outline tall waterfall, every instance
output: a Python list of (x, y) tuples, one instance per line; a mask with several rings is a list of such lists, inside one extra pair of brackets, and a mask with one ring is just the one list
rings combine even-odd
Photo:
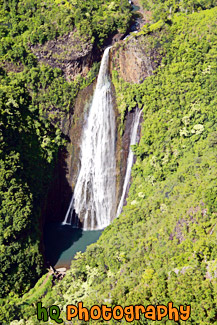
[[(130, 147), (127, 162), (127, 167), (124, 182), (121, 199), (120, 200), (117, 211), (116, 216), (117, 217), (119, 216), (122, 211), (126, 194), (129, 187), (131, 172), (131, 168), (132, 170), (134, 156), (133, 152)], [(137, 142), (137, 138), (139, 123), (142, 110), (141, 111), (137, 108), (135, 113), (134, 118), (132, 125), (130, 142), (130, 146), (133, 145), (135, 145)]]
[(63, 224), (71, 224), (76, 227), (78, 219), (83, 223), (83, 230), (102, 229), (109, 225), (112, 219), (115, 215), (116, 199), (116, 170), (115, 147), (115, 134), (116, 130), (115, 123), (115, 115), (112, 103), (112, 97), (111, 82), (109, 76), (109, 52), (110, 48), (107, 48), (104, 53), (101, 64), (96, 87), (86, 124), (83, 130), (80, 155), (81, 166), (77, 181), (75, 186), (74, 193), (64, 220)]

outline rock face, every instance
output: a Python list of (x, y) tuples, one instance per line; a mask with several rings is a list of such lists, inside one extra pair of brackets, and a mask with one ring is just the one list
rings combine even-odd
[[(141, 83), (149, 76), (153, 74), (154, 70), (157, 68), (161, 61), (162, 55), (159, 49), (160, 47), (157, 40), (158, 32), (155, 32), (154, 37), (154, 42), (150, 45), (150, 36), (137, 35), (137, 33), (133, 33), (123, 41), (121, 40), (114, 45), (111, 50), (110, 71), (116, 70), (120, 79), (122, 79), (126, 82), (133, 83)], [(134, 111), (126, 111), (124, 123), (124, 132), (122, 136), (117, 132), (117, 150), (116, 154), (117, 168), (117, 192), (120, 200), (127, 166), (127, 162), (129, 151), (131, 128), (134, 116)], [(119, 122), (118, 115), (118, 110), (116, 107), (117, 123), (117, 129)], [(140, 128), (139, 126), (138, 134), (140, 134)], [(115, 88), (113, 92), (115, 98)]]
[[(134, 115), (135, 111), (131, 111), (126, 115), (124, 132), (122, 136), (118, 133), (117, 134), (116, 155), (116, 159), (117, 163), (116, 170), (117, 176), (116, 191), (118, 199), (117, 202), (117, 207), (115, 208), (118, 208), (119, 203), (122, 193), (125, 177), (127, 167), (127, 163), (129, 151), (130, 142), (131, 138), (131, 128), (133, 123)], [(140, 134), (140, 129), (139, 127), (138, 134)]]
[(79, 92), (72, 112), (67, 115), (62, 122), (62, 131), (68, 139), (68, 143), (67, 147), (61, 150), (58, 155), (58, 160), (53, 175), (52, 182), (51, 182), (45, 204), (43, 210), (43, 219), (47, 221), (63, 221), (69, 205), (78, 174), (80, 163), (79, 157), (80, 149), (80, 142), (84, 121), (92, 99), (95, 86), (95, 82)]
[(141, 83), (149, 76), (150, 76), (160, 63), (162, 57), (157, 48), (157, 45), (150, 48), (150, 42), (148, 43), (145, 36), (141, 35), (137, 37), (136, 33), (132, 33), (125, 41), (121, 41), (117, 43), (111, 50), (112, 60), (111, 69), (116, 69), (119, 73), (119, 77), (123, 79), (124, 81), (132, 83)]
[(48, 64), (54, 68), (59, 68), (63, 71), (65, 76), (68, 81), (72, 80), (79, 74), (82, 76), (86, 76), (93, 62), (99, 60), (100, 56), (100, 53), (94, 49), (90, 39), (85, 39), (80, 36), (76, 30), (57, 38), (56, 40), (48, 41), (43, 45), (39, 45), (31, 47), (32, 52), (34, 53), (39, 61), (45, 64)]

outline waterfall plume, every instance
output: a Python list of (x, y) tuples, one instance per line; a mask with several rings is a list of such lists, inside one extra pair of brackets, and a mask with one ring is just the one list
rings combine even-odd
[(106, 48), (102, 59), (96, 87), (86, 123), (84, 127), (81, 144), (80, 157), (81, 165), (73, 195), (67, 212), (63, 224), (70, 224), (75, 227), (81, 222), (84, 230), (102, 229), (109, 225), (112, 219), (115, 215), (116, 199), (116, 170), (115, 147), (115, 134), (116, 130), (115, 121), (115, 115), (112, 103), (112, 94), (111, 83), (109, 75), (109, 52), (110, 48)]

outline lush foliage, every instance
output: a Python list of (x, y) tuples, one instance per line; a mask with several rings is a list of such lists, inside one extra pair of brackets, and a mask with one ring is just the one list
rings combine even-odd
[[(216, 177), (217, 163), (216, 156), (217, 134), (216, 92), (217, 74), (217, 46), (216, 26), (217, 8), (189, 15), (183, 14), (175, 15), (168, 24), (160, 25), (160, 32), (150, 34), (154, 28), (144, 31), (138, 36), (147, 40), (151, 47), (160, 47), (165, 55), (158, 69), (140, 85), (132, 85), (120, 79), (117, 72), (113, 74), (117, 95), (122, 101), (120, 109), (123, 122), (127, 110), (134, 109), (137, 104), (143, 111), (143, 117), (141, 141), (133, 149), (137, 157), (133, 170), (133, 179), (127, 204), (121, 216), (105, 229), (98, 242), (90, 246), (84, 254), (78, 254), (65, 278), (50, 290), (50, 279), (45, 284), (42, 278), (34, 290), (19, 299), (16, 294), (1, 302), (1, 321), (7, 325), (12, 319), (25, 319), (21, 324), (38, 324), (35, 313), (35, 302), (41, 299), (44, 307), (56, 304), (62, 308), (64, 319), (66, 305), (80, 301), (89, 307), (93, 305), (166, 304), (172, 300), (177, 307), (181, 304), (192, 304), (192, 314), (188, 324), (205, 324), (216, 323), (217, 286), (216, 275), (217, 260), (216, 241), (216, 204), (217, 190)], [(0, 199), (1, 203), (1, 243), (3, 272), (0, 279), (3, 294), (7, 294), (13, 286), (17, 293), (26, 289), (41, 272), (42, 260), (39, 251), (39, 209), (41, 197), (45, 190), (54, 156), (63, 141), (58, 126), (61, 116), (70, 110), (78, 89), (87, 83), (79, 78), (70, 84), (65, 82), (59, 70), (46, 67), (30, 67), (18, 74), (1, 72), (1, 126), (2, 130)], [(70, 10), (66, 1), (61, 10)], [(148, 320), (142, 320), (140, 324), (148, 324)], [(206, 2), (208, 7), (214, 4)]]
[[(215, 272), (217, 262), (216, 239), (216, 197), (217, 193), (216, 176), (217, 165), (216, 158), (217, 131), (216, 98), (215, 86), (217, 81), (216, 48), (216, 26), (217, 8), (188, 16), (174, 17), (172, 25), (166, 25), (162, 31), (162, 40), (167, 38), (167, 42), (161, 43), (167, 53), (158, 70), (141, 85), (132, 86), (128, 84), (128, 91), (123, 93), (132, 107), (139, 104), (143, 109), (142, 137), (139, 145), (133, 147), (138, 159), (133, 169), (133, 179), (127, 204), (121, 216), (105, 229), (98, 242), (88, 247), (87, 252), (77, 254), (77, 258), (72, 263), (71, 269), (66, 276), (43, 300), (43, 305), (49, 306), (54, 303), (65, 309), (67, 304), (83, 301), (86, 306), (97, 304), (115, 305), (144, 304), (166, 304), (171, 300), (178, 306), (182, 304), (191, 304), (192, 312), (188, 324), (208, 324), (216, 322), (216, 299), (217, 285)], [(140, 324), (148, 324), (149, 320), (142, 320)]]
[(0, 231), (1, 251), (0, 257), (1, 261), (1, 267), (0, 284), (1, 296), (7, 294), (12, 290), (16, 292), (22, 292), (28, 288), (32, 282), (36, 280), (41, 273), (43, 262), (42, 257), (39, 251), (40, 233), (39, 218), (42, 205), (41, 200), (48, 183), (53, 160), (57, 152), (58, 147), (63, 144), (63, 140), (60, 135), (60, 130), (51, 126), (50, 122), (44, 119), (38, 108), (26, 87), (29, 74), (22, 74), (18, 76), (12, 75), (5, 75), (1, 77), (0, 95), (1, 107), (0, 121), (1, 125), (1, 137), (0, 154), (1, 174), (0, 189), (1, 211)]
[(9, 72), (8, 74), (2, 70), (0, 90), (0, 123), (1, 127), (0, 162), (1, 166), (0, 183), (1, 218), (0, 225), (0, 242), (1, 246), (0, 260), (2, 265), (0, 275), (0, 296), (5, 296), (11, 292), (22, 293), (29, 289), (32, 283), (36, 281), (41, 274), (43, 267), (43, 261), (40, 249), (41, 234), (39, 221), (44, 197), (47, 190), (57, 154), (58, 148), (66, 143), (60, 127), (62, 121), (73, 109), (74, 100), (79, 90), (92, 82), (96, 75), (98, 65), (94, 65), (85, 79), (78, 76), (74, 82), (67, 83), (59, 69), (53, 69), (44, 65), (31, 68), (27, 67), (20, 73)]
[[(125, 28), (117, 13), (119, 9), (124, 12), (129, 11), (129, 6), (127, 2), (123, 5), (107, 2), (103, 5), (98, 0), (87, 4), (77, 2), (61, 4), (50, 1), (42, 3), (35, 1), (0, 1), (1, 11), (0, 34), (1, 38), (0, 49), (0, 144), (0, 163), (1, 167), (0, 180), (0, 209), (1, 213), (0, 228), (0, 262), (1, 266), (0, 279), (0, 297), (15, 293), (22, 294), (32, 286), (43, 272), (43, 260), (40, 247), (41, 243), (41, 211), (58, 150), (66, 141), (60, 129), (61, 121), (73, 112), (74, 100), (79, 90), (92, 82), (98, 73), (98, 63), (94, 64), (85, 79), (78, 75), (72, 83), (66, 81), (61, 70), (38, 64), (37, 59), (31, 51), (31, 45), (44, 42), (57, 37), (75, 28), (86, 38), (94, 37), (102, 43), (106, 37), (118, 29)], [(111, 28), (101, 36), (99, 24), (92, 23), (93, 17), (104, 15), (104, 11), (110, 5), (115, 17), (109, 16), (112, 21)], [(89, 11), (86, 23), (92, 26), (97, 26), (98, 30), (92, 28), (81, 31), (76, 12), (79, 7), (83, 15)], [(125, 23), (129, 23), (128, 17)]]
[(35, 301), (39, 300), (51, 290), (53, 284), (52, 281), (53, 277), (50, 273), (43, 275), (40, 279), (36, 284), (33, 289), (29, 290), (29, 292), (25, 294), (24, 294), (21, 299), (18, 295), (12, 295), (7, 299), (2, 300), (1, 303), (1, 308), (0, 319), (1, 323), (4, 323), (5, 319), (11, 319), (16, 318), (16, 313), (19, 319), (19, 315), (20, 309), (27, 319), (33, 314), (35, 313)]
[(216, 0), (162, 0), (158, 1), (148, 0), (141, 0), (142, 7), (146, 10), (151, 11), (152, 15), (152, 17), (155, 21), (161, 19), (167, 20), (169, 18), (175, 13), (179, 12), (184, 13), (191, 13), (197, 11), (199, 11), (211, 8), (217, 5)]
[(109, 36), (115, 32), (125, 32), (131, 19), (130, 6), (127, 0), (111, 1), (109, 0), (105, 1), (101, 0), (81, 1), (76, 0), (66, 1), (57, 1), (49, 0), (42, 2), (35, 0), (22, 0), (24, 1), (12, 0), (8, 1), (0, 0), (0, 38), (2, 38), (0, 45), (0, 55), (2, 59), (14, 61), (20, 60), (24, 64), (35, 65), (35, 59), (30, 49), (31, 46), (39, 43), (42, 44), (49, 40), (55, 39), (59, 36), (76, 29), (81, 36), (99, 45), (103, 44), (104, 40)]

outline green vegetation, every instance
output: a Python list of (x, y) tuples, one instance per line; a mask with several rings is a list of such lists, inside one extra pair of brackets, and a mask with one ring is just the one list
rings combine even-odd
[[(166, 304), (172, 300), (177, 307), (181, 304), (191, 304), (192, 312), (188, 324), (208, 324), (216, 322), (216, 299), (217, 281), (214, 273), (217, 259), (216, 242), (216, 196), (217, 192), (216, 175), (217, 166), (215, 149), (217, 144), (216, 115), (216, 95), (215, 86), (217, 81), (216, 48), (216, 26), (217, 8), (186, 16), (175, 16), (171, 25), (166, 25), (162, 31), (161, 46), (166, 51), (166, 55), (157, 71), (140, 85), (128, 85), (128, 91), (122, 94), (132, 108), (138, 103), (143, 109), (142, 137), (139, 145), (133, 147), (138, 158), (133, 170), (133, 181), (129, 194), (128, 203), (120, 217), (107, 227), (97, 243), (88, 247), (86, 253), (78, 254), (65, 278), (53, 288), (43, 300), (43, 305), (48, 307), (53, 302), (65, 310), (67, 304), (82, 301), (87, 306), (107, 304), (108, 306), (118, 304), (124, 306), (132, 304)], [(148, 324), (149, 320), (142, 320), (140, 324)], [(171, 320), (168, 324), (175, 323)]]
[(60, 127), (61, 120), (72, 110), (75, 98), (79, 90), (89, 84), (96, 75), (96, 65), (89, 73), (86, 79), (79, 77), (72, 83), (66, 82), (59, 69), (53, 69), (44, 65), (31, 68), (27, 67), (20, 73), (9, 72), (8, 74), (2, 71), (0, 90), (1, 112), (0, 118), (1, 128), (0, 162), (1, 166), (0, 190), (1, 206), (0, 238), (1, 246), (0, 260), (2, 265), (0, 276), (0, 297), (5, 296), (11, 292), (22, 293), (29, 289), (42, 273), (43, 269), (43, 261), (40, 249), (41, 234), (39, 221), (43, 202), (51, 177), (58, 149), (66, 143)]
[(103, 0), (80, 1), (76, 0), (66, 1), (59, 1), (47, 0), (43, 2), (35, 0), (21, 0), (23, 1), (13, 0), (8, 1), (0, 0), (0, 38), (2, 38), (0, 45), (0, 56), (2, 60), (17, 62), (17, 59), (24, 64), (35, 66), (36, 62), (35, 58), (31, 51), (31, 45), (42, 44), (49, 40), (52, 40), (75, 29), (79, 33), (81, 38), (88, 39), (93, 43), (100, 45), (112, 34), (118, 31), (124, 33), (129, 25), (131, 19), (130, 6), (127, 0), (110, 1), (110, 0), (103, 1)]
[(116, 32), (124, 32), (129, 24), (131, 17), (128, 0), (115, 2), (94, 0), (86, 2), (76, 1), (47, 1), (43, 2), (32, 0), (14, 1), (0, 1), (0, 134), (1, 141), (0, 146), (0, 200), (1, 204), (0, 237), (0, 297), (20, 295), (28, 291), (44, 272), (44, 264), (41, 252), (41, 211), (53, 170), (59, 148), (67, 143), (60, 128), (61, 122), (69, 113), (73, 113), (74, 102), (79, 90), (90, 84), (95, 78), (98, 72), (99, 64), (95, 62), (85, 78), (78, 75), (70, 82), (66, 82), (62, 70), (39, 63), (32, 51), (32, 47), (57, 38), (70, 32), (79, 34), (81, 44), (87, 40), (100, 46), (110, 36)]
[[(61, 117), (72, 109), (75, 96), (80, 88), (91, 82), (96, 72), (94, 67), (86, 81), (79, 77), (70, 84), (65, 81), (60, 70), (31, 64), (19, 73), (1, 71), (1, 86), (0, 91), (1, 105), (1, 175), (0, 188), (1, 210), (1, 272), (0, 282), (1, 294), (5, 296), (13, 290), (10, 296), (1, 301), (0, 321), (4, 324), (17, 324), (16, 319), (23, 320), (20, 324), (37, 324), (35, 303), (41, 300), (43, 306), (48, 307), (56, 303), (62, 310), (61, 318), (65, 319), (66, 304), (76, 304), (81, 300), (87, 308), (93, 305), (149, 305), (166, 304), (172, 300), (175, 306), (191, 304), (191, 317), (187, 324), (215, 324), (217, 315), (217, 282), (216, 277), (217, 255), (216, 241), (217, 229), (217, 211), (216, 155), (217, 135), (216, 89), (217, 77), (217, 37), (216, 33), (217, 7), (187, 15), (183, 13), (174, 14), (166, 24), (162, 13), (162, 20), (153, 26), (149, 26), (136, 36), (144, 39), (145, 44), (158, 49), (164, 57), (152, 76), (148, 77), (142, 84), (132, 85), (121, 80), (117, 71), (113, 71), (113, 78), (122, 125), (127, 111), (134, 109), (137, 105), (144, 111), (140, 143), (133, 147), (137, 160), (132, 170), (133, 178), (127, 204), (120, 217), (105, 229), (97, 243), (90, 245), (85, 253), (78, 253), (64, 279), (51, 288), (51, 280), (44, 284), (46, 274), (34, 289), (20, 298), (18, 294), (25, 292), (42, 272), (42, 260), (39, 250), (39, 238), (40, 202), (49, 180), (51, 167), (58, 149), (65, 142), (58, 127)], [(187, 1), (185, 6), (199, 11), (198, 1)], [(200, 2), (201, 9), (212, 7), (214, 2)], [(166, 8), (170, 8), (170, 1), (161, 3)], [(66, 3), (60, 10), (71, 10)], [(149, 320), (142, 320), (139, 324), (150, 324)], [(165, 319), (164, 324), (176, 324)], [(111, 8), (116, 3), (110, 2)], [(160, 14), (155, 9), (156, 17)]]
[[(0, 195), (1, 201), (1, 217), (0, 230), (1, 252), (0, 257), (1, 263), (0, 286), (1, 297), (11, 292), (11, 290), (22, 293), (41, 275), (43, 263), (42, 257), (39, 251), (40, 236), (40, 228), (39, 223), (40, 211), (43, 203), (42, 199), (47, 187), (52, 172), (52, 168), (57, 151), (59, 146), (63, 145), (64, 140), (61, 136), (59, 129), (52, 126), (50, 122), (44, 118), (37, 104), (31, 96), (26, 86), (29, 75), (21, 73), (17, 76), (12, 73), (7, 75), (1, 76), (0, 97), (1, 103), (1, 113), (0, 117), (1, 129), (0, 161), (1, 167)], [(53, 81), (48, 81), (51, 85)], [(38, 94), (34, 92), (35, 97)]]
[(209, 9), (216, 6), (217, 5), (216, 0), (161, 0), (157, 1), (149, 0), (140, 0), (141, 3), (143, 8), (148, 11), (151, 11), (153, 20), (156, 21), (160, 19), (162, 19), (166, 20), (172, 16), (173, 14), (178, 12), (187, 14), (198, 11), (198, 12), (202, 10)]
[(2, 323), (6, 320), (4, 319), (10, 319), (13, 315), (13, 319), (16, 314), (18, 310), (22, 310), (22, 312), (25, 316), (28, 319), (31, 315), (35, 313), (36, 306), (35, 301), (40, 301), (43, 296), (48, 294), (49, 291), (51, 291), (52, 285), (52, 280), (53, 276), (49, 274), (45, 274), (36, 284), (35, 287), (25, 294), (21, 298), (17, 295), (10, 296), (9, 299), (1, 301), (1, 309), (0, 320)]

